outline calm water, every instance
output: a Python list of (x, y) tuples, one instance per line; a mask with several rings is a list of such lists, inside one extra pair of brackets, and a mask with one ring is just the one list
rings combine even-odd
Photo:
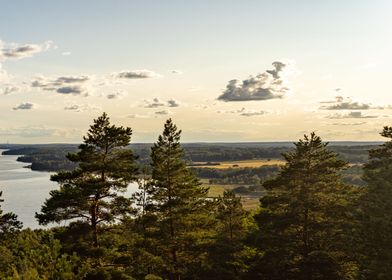
[[(18, 215), (18, 219), (23, 222), (24, 228), (38, 228), (40, 227), (34, 217), (35, 212), (39, 212), (43, 203), (49, 196), (49, 191), (58, 188), (57, 184), (50, 181), (50, 173), (46, 172), (42, 172), (32, 171), (28, 168), (23, 168), (28, 164), (15, 161), (18, 156), (5, 155), (1, 155), (3, 150), (0, 150), (0, 191), (3, 191), (3, 197), (4, 201), (1, 205), (1, 208), (6, 212), (12, 211)], [(131, 184), (128, 188), (126, 196), (130, 196), (137, 188), (137, 184)]]

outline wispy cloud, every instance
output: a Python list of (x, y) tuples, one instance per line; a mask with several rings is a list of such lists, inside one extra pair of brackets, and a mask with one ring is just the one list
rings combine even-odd
[(103, 109), (100, 107), (95, 105), (87, 104), (81, 104), (83, 105), (77, 104), (73, 104), (64, 107), (64, 110), (69, 111), (77, 112), (94, 111), (100, 111)]
[(228, 110), (226, 111), (222, 110), (216, 112), (218, 113), (222, 113), (237, 114), (241, 116), (249, 117), (256, 116), (261, 116), (267, 114), (267, 112), (263, 110), (254, 110), (243, 108), (236, 110)]
[(27, 138), (54, 137), (63, 140), (64, 138), (75, 139), (75, 135), (77, 140), (84, 132), (77, 129), (56, 129), (44, 126), (24, 126), (22, 127), (12, 127), (4, 129), (5, 128), (0, 128), (0, 137), (14, 137)]
[(62, 76), (55, 79), (50, 79), (43, 76), (39, 76), (31, 82), (31, 87), (35, 88), (39, 88), (46, 91), (53, 91), (62, 94), (67, 95), (72, 94), (70, 95), (88, 96), (88, 89), (85, 83), (89, 81), (91, 77), (82, 75), (83, 76)]
[(0, 89), (0, 94), (5, 95), (9, 95), (17, 92), (21, 89), (19, 88), (21, 87), (12, 85), (8, 85), (4, 87), (5, 88)]
[(157, 115), (169, 115), (173, 114), (173, 112), (167, 109), (159, 111), (157, 111), (154, 113)]
[(0, 62), (0, 82), (4, 82), (10, 80), (10, 77), (6, 70), (5, 71), (2, 67), (2, 65)]
[(127, 79), (138, 79), (157, 78), (162, 76), (150, 70), (142, 69), (144, 70), (127, 70), (120, 72), (114, 75), (118, 78)]
[(26, 103), (22, 103), (13, 107), (13, 110), (31, 110), (35, 108), (37, 106), (33, 103), (27, 102)]
[(177, 100), (173, 99), (171, 99), (167, 101), (168, 108), (169, 107), (179, 107), (180, 105), (180, 104)]
[(378, 118), (378, 116), (374, 115), (365, 115), (360, 111), (353, 111), (355, 112), (350, 112), (346, 114), (337, 113), (330, 115), (326, 116), (326, 118), (331, 119), (365, 119)]
[(287, 79), (293, 71), (294, 67), (292, 62), (276, 61), (272, 63), (273, 68), (255, 76), (251, 76), (247, 79), (241, 82), (236, 79), (229, 81), (223, 94), (218, 97), (218, 100), (229, 102), (232, 101), (243, 101), (266, 100), (283, 98), (290, 90), (287, 84)]
[(334, 101), (324, 101), (320, 103), (323, 104), (331, 104), (329, 105), (324, 105), (319, 108), (322, 110), (367, 110), (372, 108), (371, 104), (369, 103), (364, 103), (354, 102), (350, 99), (345, 99), (345, 98), (341, 96), (337, 96)]
[(0, 41), (0, 60), (15, 59), (19, 59), (31, 57), (35, 54), (46, 51), (54, 47), (55, 47), (53, 42), (51, 41), (47, 41), (41, 44), (26, 44), (6, 43)]
[(125, 92), (121, 90), (118, 90), (112, 93), (106, 94), (106, 98), (109, 99), (122, 99), (126, 94)]
[(335, 100), (325, 101), (320, 102), (320, 104), (326, 104), (328, 105), (323, 105), (318, 109), (325, 110), (363, 110), (378, 109), (380, 110), (384, 109), (388, 109), (392, 106), (374, 106), (370, 103), (364, 103), (356, 102), (352, 101), (350, 98), (345, 98), (342, 96), (337, 96), (336, 95)]
[(40, 137), (53, 136), (53, 135), (55, 131), (56, 130), (47, 128), (41, 127), (12, 127), (14, 128), (6, 129), (0, 128), (0, 136), (14, 136), (30, 138), (33, 137)]
[(152, 117), (151, 114), (143, 114), (145, 115), (141, 114), (131, 114), (126, 117), (128, 118), (136, 118), (134, 119), (138, 118), (143, 119), (150, 118)]
[(57, 93), (64, 94), (69, 95), (67, 94), (78, 95), (87, 96), (88, 94), (85, 88), (82, 87), (78, 85), (74, 85), (76, 86), (65, 86), (57, 88), (56, 91)]
[(180, 75), (184, 73), (180, 70), (172, 70), (171, 73), (173, 74), (177, 74)]
[(351, 123), (342, 122), (338, 123), (334, 123), (331, 125), (340, 126), (359, 126), (367, 123), (365, 122), (357, 122)]
[(154, 98), (151, 100), (144, 100), (143, 103), (142, 107), (146, 108), (150, 108), (169, 107), (179, 107), (180, 105), (180, 104), (177, 100), (173, 99), (170, 99), (166, 101), (162, 101), (158, 98)]

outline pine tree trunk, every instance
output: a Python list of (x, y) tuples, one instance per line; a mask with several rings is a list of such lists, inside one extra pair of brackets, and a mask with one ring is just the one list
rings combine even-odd
[(95, 202), (91, 207), (90, 211), (91, 213), (91, 224), (93, 236), (93, 247), (98, 247), (98, 238), (97, 221), (97, 210)]

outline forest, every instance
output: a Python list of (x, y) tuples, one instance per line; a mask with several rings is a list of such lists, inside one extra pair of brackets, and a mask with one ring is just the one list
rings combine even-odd
[[(169, 119), (165, 122), (162, 133), (153, 145), (131, 145), (132, 128), (113, 125), (105, 112), (94, 120), (79, 146), (52, 147), (59, 153), (50, 153), (51, 147), (9, 147), (8, 152), (24, 156), (19, 160), (33, 164), (42, 160), (53, 166), (51, 180), (58, 183), (58, 189), (53, 190), (35, 217), (45, 229), (24, 229), (14, 213), (5, 213), (0, 209), (0, 279), (146, 279), (150, 280), (211, 279), (308, 279), (390, 279), (392, 254), (392, 126), (379, 129), (386, 142), (373, 145), (351, 146), (333, 145), (323, 141), (315, 132), (305, 135), (295, 143), (280, 148), (262, 147), (230, 147), (223, 145), (181, 145), (181, 130)], [(210, 162), (247, 159), (278, 158), (283, 164), (251, 168), (214, 169), (189, 166), (190, 162)], [(211, 196), (208, 184), (203, 184), (200, 179), (223, 180), (227, 183), (252, 184), (252, 189), (233, 190), (227, 189), (219, 196)], [(256, 209), (244, 209), (241, 194), (250, 191), (259, 192), (259, 202)], [(122, 194), (131, 182), (136, 182), (140, 188), (130, 199)]]

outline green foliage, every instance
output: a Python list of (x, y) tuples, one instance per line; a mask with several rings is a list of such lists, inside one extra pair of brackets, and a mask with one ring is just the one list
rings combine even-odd
[[(283, 154), (286, 163), (280, 170), (275, 166), (221, 170), (187, 168), (187, 160), (247, 159), (261, 156), (279, 157), (278, 152), (288, 149), (287, 143), (280, 147), (268, 146), (258, 147), (251, 143), (247, 146), (219, 144), (188, 144), (185, 151), (180, 143), (181, 132), (170, 119), (166, 121), (163, 132), (151, 149), (151, 168), (143, 167), (138, 175), (133, 153), (129, 148), (132, 129), (111, 125), (105, 112), (91, 126), (78, 152), (67, 155), (69, 166), (74, 166), (75, 170), (59, 172), (51, 178), (60, 184), (60, 189), (51, 192), (37, 217), (41, 224), (68, 221), (67, 225), (43, 230), (22, 230), (15, 214), (0, 212), (0, 279), (46, 280), (51, 279), (145, 279), (149, 280), (174, 279), (206, 280), (275, 279), (389, 279), (392, 272), (390, 265), (392, 259), (392, 141), (370, 151), (370, 160), (365, 166), (362, 181), (359, 177), (362, 171), (360, 164), (349, 167), (334, 151), (341, 151), (353, 162), (363, 162), (363, 155), (369, 146), (354, 146), (349, 149), (338, 145), (332, 149), (313, 133), (296, 143), (294, 149)], [(24, 160), (43, 161), (43, 167), (63, 161), (62, 154), (51, 154), (49, 147), (22, 148), (27, 155)], [(243, 184), (215, 199), (207, 197), (208, 188), (202, 187), (194, 172), (201, 177), (225, 183)], [(262, 195), (260, 208), (253, 214), (245, 211), (237, 194)], [(125, 198), (121, 194), (133, 180), (140, 186), (131, 199)], [(142, 152), (142, 162), (147, 163), (148, 143), (131, 146)], [(392, 139), (392, 127), (385, 127), (382, 136)], [(356, 188), (346, 183), (351, 182), (365, 187)], [(63, 152), (73, 147), (61, 147)]]
[[(88, 268), (80, 262), (79, 257), (75, 254), (70, 255), (61, 253), (61, 246), (59, 241), (53, 238), (53, 236), (50, 232), (25, 230), (15, 234), (4, 242), (0, 250), (2, 257), (5, 249), (7, 253), (8, 263), (1, 262), (1, 267), (0, 278), (3, 279), (65, 279), (80, 279), (84, 275)], [(4, 261), (3, 257), (1, 259)]]
[(244, 168), (229, 168), (225, 169), (207, 168), (197, 168), (193, 167), (192, 169), (199, 178), (203, 178), (208, 179), (213, 184), (247, 184), (252, 185), (259, 184), (261, 180), (265, 180), (272, 177), (276, 175), (279, 170), (279, 166), (273, 165), (271, 166), (264, 166), (252, 168), (248, 167)]
[(253, 276), (259, 279), (355, 279), (356, 266), (350, 256), (350, 252), (347, 246), (349, 239), (351, 226), (347, 215), (354, 192), (353, 188), (341, 183), (340, 172), (348, 165), (343, 161), (338, 159), (336, 154), (327, 149), (327, 144), (322, 142), (320, 138), (313, 133), (296, 143), (293, 151), (283, 154), (286, 164), (275, 179), (265, 182), (264, 186), (270, 192), (265, 196), (261, 198), (262, 211), (255, 217), (260, 229), (255, 233), (254, 242), (263, 254), (255, 263), (251, 272)]
[(384, 127), (381, 135), (391, 140), (378, 147), (369, 152), (370, 161), (365, 165), (363, 179), (366, 184), (364, 191), (359, 202), (359, 220), (360, 224), (357, 244), (360, 249), (361, 275), (362, 279), (390, 279), (392, 271), (391, 267), (392, 257), (392, 160), (392, 127)]
[(241, 202), (241, 198), (236, 196), (232, 191), (225, 191), (222, 197), (218, 197), (216, 212), (215, 216), (216, 220), (216, 224), (214, 230), (214, 241), (207, 249), (209, 254), (208, 265), (202, 279), (241, 279), (248, 268), (246, 263), (250, 255), (247, 248), (244, 245), (244, 240), (247, 234), (247, 227), (245, 223), (248, 214), (243, 208)]
[(104, 112), (103, 115), (96, 119), (84, 139), (84, 143), (79, 146), (80, 151), (67, 156), (69, 160), (79, 165), (76, 170), (65, 172), (60, 172), (52, 176), (52, 180), (60, 183), (60, 189), (51, 191), (51, 197), (45, 201), (40, 214), (36, 214), (39, 223), (44, 225), (53, 222), (59, 222), (65, 220), (81, 220), (91, 225), (92, 242), (94, 247), (98, 247), (98, 234), (100, 225), (114, 224), (119, 218), (123, 218), (133, 213), (131, 206), (131, 200), (121, 196), (120, 192), (125, 191), (129, 183), (133, 180), (136, 170), (132, 151), (126, 148), (129, 144), (132, 132), (131, 128), (117, 127), (110, 124), (109, 119)]
[(203, 261), (203, 254), (201, 250), (203, 243), (207, 242), (210, 234), (208, 227), (209, 219), (210, 203), (207, 199), (208, 188), (202, 187), (197, 179), (187, 168), (183, 158), (184, 152), (179, 142), (181, 133), (170, 119), (165, 124), (163, 133), (159, 137), (157, 142), (151, 149), (152, 180), (148, 189), (148, 194), (152, 202), (148, 205), (147, 210), (150, 216), (155, 216), (155, 221), (148, 226), (153, 240), (157, 247), (156, 252), (165, 261), (164, 273), (170, 279), (178, 279)]
[[(0, 206), (0, 238), (4, 237), (4, 235), (12, 234), (16, 231), (17, 231), (22, 228), (22, 224), (21, 222), (17, 220), (17, 215), (13, 213), (9, 212), (10, 213), (3, 213), (3, 211)], [(1, 202), (5, 201), (1, 198), (2, 194), (2, 191), (0, 191), (0, 202)]]

